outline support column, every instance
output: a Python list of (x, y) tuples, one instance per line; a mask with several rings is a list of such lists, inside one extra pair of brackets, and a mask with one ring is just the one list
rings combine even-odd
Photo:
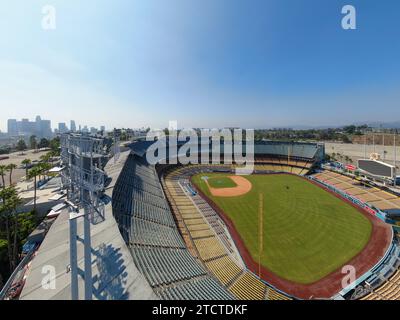
[(77, 223), (76, 219), (73, 217), (69, 219), (70, 231), (70, 257), (71, 279), (71, 299), (74, 300), (78, 300), (79, 298), (78, 285), (78, 276), (77, 253)]
[(92, 267), (91, 250), (91, 246), (90, 223), (90, 219), (88, 210), (85, 207), (84, 224), (84, 257), (85, 257), (84, 261), (85, 267), (84, 265), (85, 271), (85, 300), (92, 300)]

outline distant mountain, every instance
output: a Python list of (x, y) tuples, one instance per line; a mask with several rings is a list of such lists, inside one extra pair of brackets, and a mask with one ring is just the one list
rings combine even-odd
[(357, 122), (344, 124), (326, 125), (298, 125), (276, 126), (270, 126), (263, 128), (259, 128), (262, 129), (290, 129), (288, 128), (295, 130), (308, 130), (312, 129), (317, 130), (332, 129), (336, 129), (346, 127), (344, 126), (354, 125), (358, 126), (367, 125), (370, 127), (376, 128), (393, 129), (400, 129), (400, 121), (391, 122), (365, 121), (363, 122)]
[[(367, 125), (370, 127), (374, 128), (393, 129), (400, 129), (400, 121), (388, 122), (384, 122), (372, 121), (370, 122), (366, 121), (364, 122), (359, 122), (351, 123), (354, 125), (358, 126)], [(298, 130), (314, 129), (319, 130), (331, 128), (333, 129), (340, 128), (347, 126), (351, 124), (346, 124), (348, 125), (333, 125), (313, 126), (292, 126), (293, 129)]]
[(392, 129), (396, 129), (396, 128), (400, 129), (400, 121), (396, 121), (394, 122), (371, 122), (355, 123), (355, 125), (361, 125), (366, 124), (370, 127), (377, 128)]

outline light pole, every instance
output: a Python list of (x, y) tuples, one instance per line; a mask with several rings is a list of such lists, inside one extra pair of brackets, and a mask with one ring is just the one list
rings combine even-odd
[(63, 179), (66, 183), (68, 198), (67, 202), (71, 209), (69, 222), (70, 230), (70, 257), (71, 279), (71, 299), (75, 300), (79, 299), (78, 279), (79, 274), (78, 263), (78, 240), (77, 229), (78, 219), (83, 219), (84, 270), (84, 285), (85, 291), (84, 296), (85, 300), (91, 300), (93, 293), (92, 266), (91, 227), (91, 222), (92, 214), (97, 213), (101, 214), (103, 207), (100, 199), (104, 188), (104, 172), (97, 167), (101, 159), (104, 155), (103, 144), (103, 139), (92, 136), (81, 134), (65, 134), (62, 138), (62, 146), (63, 164), (66, 168), (63, 172)]

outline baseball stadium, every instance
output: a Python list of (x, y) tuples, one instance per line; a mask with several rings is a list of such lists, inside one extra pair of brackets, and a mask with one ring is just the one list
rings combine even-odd
[[(102, 223), (92, 225), (92, 252), (96, 259), (90, 271), (96, 288), (92, 298), (101, 299), (221, 300), (386, 300), (400, 299), (400, 248), (393, 214), (400, 206), (400, 195), (329, 166), (324, 162), (325, 146), (321, 143), (264, 141), (256, 143), (254, 149), (254, 169), (252, 175), (236, 175), (239, 164), (201, 164), (181, 165), (169, 157), (162, 163), (150, 164), (145, 156), (153, 142), (138, 141), (131, 144), (128, 149), (109, 158), (104, 167), (105, 183), (100, 200), (105, 219)], [(77, 284), (73, 284), (72, 248), (65, 245), (68, 238), (68, 213), (71, 209), (63, 208), (27, 267), (20, 299), (73, 299), (75, 285), (79, 299), (86, 284), (83, 277), (77, 277)], [(62, 270), (62, 266), (70, 266), (70, 271), (61, 271), (57, 276), (59, 286), (56, 291), (44, 290), (40, 284), (42, 265), (55, 263)], [(77, 244), (77, 268), (82, 270), (85, 259), (82, 242)], [(84, 222), (77, 222), (77, 238), (84, 234)]]

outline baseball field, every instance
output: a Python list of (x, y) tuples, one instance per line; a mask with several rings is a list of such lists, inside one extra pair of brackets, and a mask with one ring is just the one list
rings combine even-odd
[[(279, 277), (300, 284), (311, 284), (316, 282), (340, 268), (362, 251), (369, 241), (372, 231), (372, 223), (354, 207), (321, 188), (302, 178), (291, 175), (254, 175), (243, 177), (239, 180), (227, 174), (213, 173), (195, 175), (192, 180), (196, 187), (212, 201), (223, 213), (229, 217), (255, 262), (261, 261), (262, 266), (266, 268)], [(240, 190), (240, 185), (244, 178), (250, 187), (242, 188), (242, 195), (229, 191)]]

